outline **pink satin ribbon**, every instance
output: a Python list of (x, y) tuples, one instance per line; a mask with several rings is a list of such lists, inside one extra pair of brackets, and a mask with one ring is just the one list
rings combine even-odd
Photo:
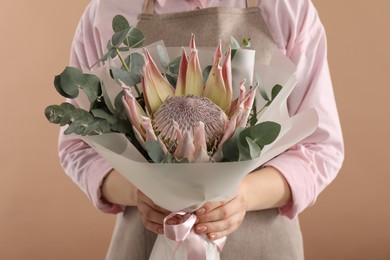
[[(176, 246), (172, 254), (172, 260), (174, 260), (177, 249), (184, 243), (187, 245), (187, 260), (206, 260), (206, 253), (207, 241), (201, 236), (203, 235), (196, 234), (193, 227), (197, 219), (196, 215), (191, 213), (180, 212), (176, 212), (169, 215), (164, 219), (164, 235), (168, 238), (172, 240), (176, 241)], [(218, 251), (220, 253), (226, 241), (226, 237), (224, 237), (213, 241), (209, 241), (215, 244)], [(175, 225), (171, 225), (167, 224), (168, 220), (178, 215), (182, 217), (181, 223)]]

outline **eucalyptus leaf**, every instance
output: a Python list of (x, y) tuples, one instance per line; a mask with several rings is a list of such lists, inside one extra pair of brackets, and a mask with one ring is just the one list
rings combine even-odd
[[(142, 55), (138, 53), (131, 53), (130, 55), (126, 57), (125, 62), (128, 67), (130, 71), (130, 72), (140, 74), (141, 71), (145, 63), (145, 61)], [(126, 69), (124, 68), (122, 67), (122, 69)]]
[(122, 90), (116, 97), (114, 101), (115, 111), (116, 116), (121, 119), (127, 119), (127, 116), (125, 108), (123, 102), (124, 93)]
[(251, 159), (254, 159), (259, 157), (261, 152), (261, 150), (260, 148), (254, 140), (249, 137), (247, 137), (245, 138), (248, 146)]
[(60, 122), (60, 126), (64, 126), (71, 123), (71, 117), (74, 110), (76, 109), (73, 104), (66, 102), (65, 102), (60, 105), (63, 110), (64, 110), (64, 114)]
[(112, 132), (111, 129), (109, 122), (107, 120), (99, 118), (97, 118), (91, 123), (87, 125), (82, 135), (99, 135)]
[(240, 157), (239, 146), (239, 139), (240, 133), (245, 129), (241, 127), (238, 127), (232, 137), (223, 144), (222, 148), (222, 152), (224, 159), (226, 159), (228, 161), (238, 161), (239, 157)]
[(259, 87), (258, 88), (261, 95), (264, 100), (269, 101), (270, 101), (270, 100), (267, 94), (261, 79), (259, 74), (255, 73), (255, 78), (257, 83)]
[(210, 72), (212, 68), (212, 66), (210, 65), (208, 66), (207, 66), (203, 69), (202, 74), (204, 82), (207, 82), (207, 80), (209, 76)]
[(91, 111), (91, 112), (95, 118), (99, 118), (104, 119), (110, 124), (116, 124), (118, 122), (118, 118), (113, 115), (108, 111), (105, 109), (95, 109)]
[(282, 89), (282, 86), (278, 84), (277, 84), (272, 88), (272, 92), (271, 95), (273, 101)]
[(145, 37), (142, 31), (139, 29), (135, 27), (131, 27), (129, 32), (128, 32), (126, 40), (124, 43), (127, 46), (131, 48), (137, 48), (141, 47), (145, 39)]
[(248, 147), (248, 144), (246, 140), (246, 137), (250, 137), (260, 148), (261, 149), (266, 145), (270, 144), (274, 141), (275, 141), (278, 136), (280, 132), (281, 128), (280, 124), (274, 122), (268, 121), (266, 121), (253, 126), (247, 128), (243, 130), (240, 134), (240, 142), (243, 146)]
[(175, 88), (176, 88), (177, 81), (177, 77), (173, 76), (175, 75), (165, 74), (166, 78), (171, 85)]
[(128, 71), (118, 68), (113, 68), (115, 67), (111, 68), (111, 72), (114, 78), (115, 79), (120, 80), (128, 86), (133, 86), (141, 82), (141, 78), (139, 74), (140, 73), (131, 72), (133, 71), (129, 72)]
[(116, 33), (126, 29), (130, 27), (129, 23), (125, 17), (121, 15), (117, 15), (113, 18), (112, 25), (113, 31)]
[(162, 162), (163, 163), (174, 163), (175, 161), (173, 155), (169, 153), (167, 153)]
[(258, 121), (257, 118), (257, 106), (256, 97), (255, 97), (252, 107), (250, 117), (248, 121), (250, 126), (254, 126), (257, 122)]
[(77, 97), (79, 93), (79, 89), (85, 82), (85, 78), (83, 73), (80, 69), (72, 67), (66, 67), (64, 71), (60, 74), (60, 86), (63, 92), (65, 92), (69, 97), (70, 98), (75, 98)]
[(181, 60), (181, 56), (177, 57), (170, 62), (168, 66), (168, 70), (172, 73), (178, 75), (179, 73), (180, 64)]
[(55, 124), (59, 124), (65, 112), (62, 107), (61, 107), (57, 105), (51, 105), (45, 108), (45, 115), (46, 117), (49, 122)]
[(163, 45), (162, 47), (159, 43), (157, 46), (158, 55), (159, 55), (160, 62), (162, 66), (166, 71), (168, 70), (169, 62), (169, 58), (167, 56), (165, 51), (164, 50)]
[(113, 114), (115, 113), (115, 109), (106, 90), (104, 83), (103, 82), (101, 83), (102, 87), (102, 91), (103, 99), (104, 103), (111, 113)]
[(231, 60), (233, 60), (237, 51), (237, 49), (232, 49), (231, 52)]
[(81, 86), (81, 88), (83, 91), (87, 96), (91, 104), (95, 102), (97, 98), (101, 95), (101, 86), (100, 79), (96, 76), (92, 74), (84, 74), (84, 82)]
[(131, 30), (131, 27), (129, 27), (117, 32), (112, 36), (111, 40), (111, 44), (112, 44), (114, 48), (118, 48), (120, 45), (124, 43), (124, 42)]
[(132, 130), (130, 122), (127, 120), (123, 120), (121, 119), (117, 121), (117, 123), (111, 125), (111, 127), (112, 131), (126, 134), (132, 132)]
[(61, 83), (61, 75), (56, 75), (54, 81), (54, 85), (58, 93), (62, 96), (66, 98), (72, 98), (72, 96), (67, 94), (63, 89)]
[(145, 148), (148, 154), (152, 161), (156, 163), (160, 163), (164, 161), (165, 156), (164, 152), (161, 147), (159, 142), (154, 140), (150, 140), (145, 142)]

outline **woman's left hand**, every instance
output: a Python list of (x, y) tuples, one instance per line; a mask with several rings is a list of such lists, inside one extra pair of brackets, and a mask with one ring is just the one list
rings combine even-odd
[(206, 233), (209, 240), (213, 240), (221, 238), (231, 233), (239, 228), (241, 224), (244, 219), (247, 209), (245, 194), (245, 188), (243, 184), (241, 184), (235, 196), (231, 199), (227, 201), (217, 202), (209, 202), (205, 204), (199, 209), (195, 212), (198, 218), (198, 222), (195, 227), (195, 231), (199, 234)]

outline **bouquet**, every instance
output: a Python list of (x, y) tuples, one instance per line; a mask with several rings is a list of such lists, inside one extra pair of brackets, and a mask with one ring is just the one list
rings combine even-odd
[(164, 235), (159, 235), (152, 252), (151, 259), (219, 259), (219, 253), (223, 246), (224, 240), (212, 242), (194, 232), (193, 227), (197, 217), (191, 213), (208, 201), (226, 200), (233, 196), (244, 176), (309, 135), (314, 131), (318, 123), (317, 114), (313, 109), (289, 118), (286, 101), (296, 83), (293, 76), (295, 68), (287, 58), (276, 51), (270, 65), (254, 64), (254, 51), (240, 46), (233, 37), (227, 51), (223, 56), (221, 43), (214, 49), (197, 47), (195, 36), (191, 35), (189, 48), (165, 48), (163, 41), (141, 48), (144, 37), (140, 30), (130, 25), (123, 16), (117, 15), (113, 21), (114, 34), (107, 44), (107, 53), (97, 62), (104, 62), (102, 66), (86, 72), (69, 66), (53, 80), (59, 94), (75, 102), (48, 106), (44, 112), (49, 122), (68, 127), (64, 134), (78, 134), (117, 170), (158, 205), (173, 212), (167, 219), (176, 215), (182, 215), (182, 223), (172, 226), (164, 223)]

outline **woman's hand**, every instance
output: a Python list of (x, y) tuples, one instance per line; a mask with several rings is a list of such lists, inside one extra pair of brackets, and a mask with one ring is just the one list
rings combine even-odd
[[(163, 224), (164, 218), (170, 214), (170, 212), (154, 204), (152, 200), (140, 191), (138, 189), (137, 194), (137, 207), (140, 213), (144, 226), (151, 231), (157, 234), (164, 234), (163, 228)], [(174, 223), (169, 223), (172, 224)]]
[(244, 183), (242, 183), (239, 188), (235, 196), (231, 199), (227, 201), (221, 202), (209, 202), (205, 204), (199, 209), (196, 212), (197, 217), (199, 222), (195, 227), (195, 231), (199, 234), (206, 233), (210, 240), (214, 240), (226, 236), (239, 228), (241, 224), (244, 219), (247, 209), (247, 205), (246, 198), (244, 194), (245, 188)]

